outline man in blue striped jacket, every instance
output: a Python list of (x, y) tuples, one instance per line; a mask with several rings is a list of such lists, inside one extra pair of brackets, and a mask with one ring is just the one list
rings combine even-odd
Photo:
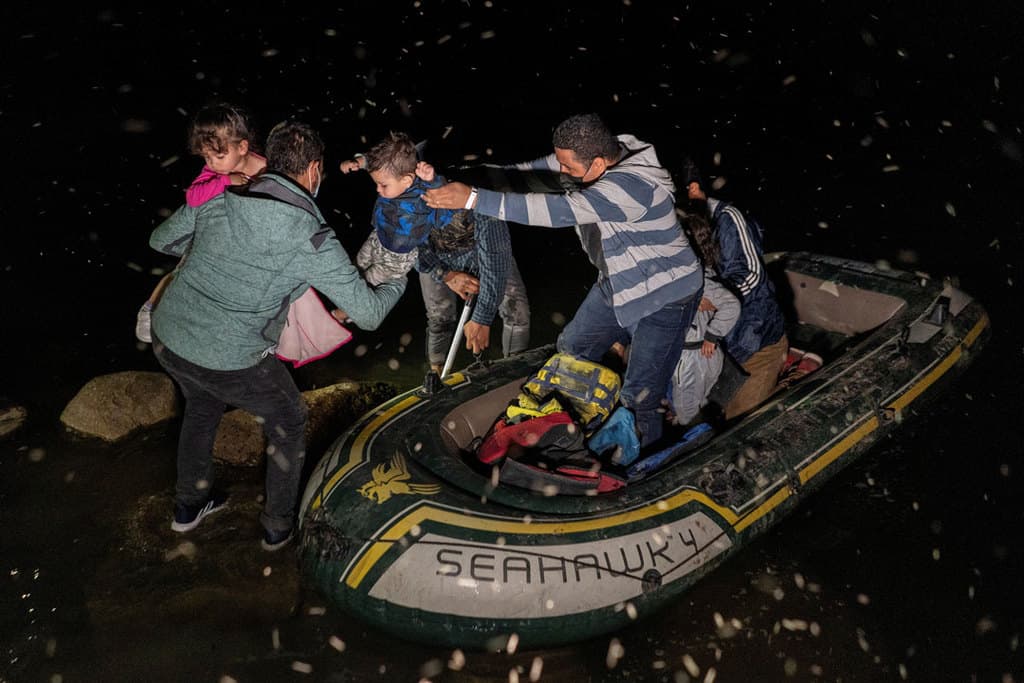
[[(661, 166), (653, 147), (629, 135), (614, 136), (596, 114), (576, 115), (560, 123), (553, 133), (554, 153), (515, 168), (559, 171), (576, 179), (580, 189), (559, 194), (498, 192), (454, 183), (424, 193), (428, 206), (442, 208), (474, 208), (476, 212), (516, 223), (552, 227), (575, 226), (583, 248), (599, 272), (598, 279), (558, 339), (558, 350), (590, 360), (600, 360), (615, 342), (630, 345), (630, 356), (620, 397), (625, 410), (617, 419), (634, 423), (642, 447), (660, 438), (664, 419), (659, 409), (703, 287), (702, 267), (682, 231), (675, 212), (675, 188), (669, 173)], [(637, 456), (635, 448), (618, 459), (624, 465)]]

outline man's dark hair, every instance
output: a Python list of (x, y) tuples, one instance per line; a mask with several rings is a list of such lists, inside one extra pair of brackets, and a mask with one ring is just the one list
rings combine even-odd
[(205, 149), (210, 149), (216, 153), (224, 153), (229, 143), (236, 144), (244, 140), (253, 141), (254, 131), (246, 113), (243, 109), (226, 103), (218, 103), (204, 107), (194, 115), (189, 128), (189, 148), (191, 153), (201, 155)]
[(600, 157), (617, 161), (620, 155), (620, 143), (597, 114), (579, 114), (566, 119), (555, 128), (552, 140), (554, 147), (572, 151), (581, 163), (590, 164), (595, 158)]
[(324, 153), (324, 144), (318, 133), (307, 124), (296, 121), (286, 121), (278, 124), (272, 129), (267, 139), (266, 152), (268, 168), (294, 176), (304, 173), (311, 162), (323, 161)]
[(407, 134), (400, 132), (389, 132), (388, 136), (374, 146), (367, 154), (367, 162), (366, 171), (371, 172), (383, 170), (397, 178), (415, 173), (418, 161), (416, 147), (413, 141)]

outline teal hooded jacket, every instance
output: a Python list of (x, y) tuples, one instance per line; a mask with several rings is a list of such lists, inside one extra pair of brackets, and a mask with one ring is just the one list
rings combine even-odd
[(225, 192), (198, 207), (182, 206), (151, 233), (150, 246), (163, 253), (179, 256), (189, 253), (153, 311), (152, 324), (156, 337), (174, 353), (195, 364), (211, 370), (236, 370), (255, 366), (277, 344), (291, 303), (312, 286), (347, 313), (351, 320), (362, 329), (375, 330), (400, 298), (407, 282), (403, 279), (372, 287), (366, 283), (304, 189), (286, 176), (268, 172), (259, 181), (274, 192)]

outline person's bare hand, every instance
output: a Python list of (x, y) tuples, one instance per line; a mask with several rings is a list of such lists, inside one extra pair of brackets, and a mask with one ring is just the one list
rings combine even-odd
[(331, 310), (331, 315), (338, 321), (343, 323), (349, 320), (348, 314), (341, 309), (337, 309)]
[(430, 164), (424, 161), (418, 161), (416, 168), (416, 175), (426, 182), (429, 183), (434, 181), (436, 173), (434, 167)]
[(703, 312), (716, 311), (717, 309), (710, 300), (703, 296), (698, 307), (698, 311)]
[(440, 187), (427, 190), (422, 196), (423, 199), (428, 206), (432, 208), (453, 209), (463, 209), (470, 195), (470, 187), (460, 182), (451, 182)]
[(706, 358), (710, 358), (713, 354), (715, 350), (717, 345), (713, 342), (706, 340), (702, 344), (700, 351), (702, 356)]
[(466, 348), (475, 354), (482, 353), (489, 345), (489, 336), (490, 326), (470, 321), (466, 323), (463, 329), (466, 340)]
[(340, 162), (339, 168), (342, 172), (346, 174), (351, 172), (360, 170), (362, 167), (358, 159), (351, 159)]
[(444, 278), (446, 285), (461, 298), (465, 301), (470, 295), (479, 293), (479, 279), (467, 273), (459, 271), (450, 271)]

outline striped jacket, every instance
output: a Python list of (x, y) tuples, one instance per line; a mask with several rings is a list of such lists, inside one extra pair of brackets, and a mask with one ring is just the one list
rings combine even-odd
[(785, 331), (784, 320), (776, 298), (774, 287), (766, 272), (760, 231), (752, 227), (736, 207), (713, 198), (708, 198), (708, 207), (711, 214), (713, 231), (720, 250), (719, 276), (740, 299), (742, 306), (739, 320), (724, 340), (725, 347), (738, 362), (743, 363), (761, 348), (777, 342)]
[[(522, 224), (552, 227), (575, 226), (584, 250), (603, 278), (610, 282), (616, 319), (625, 329), (670, 303), (688, 299), (700, 291), (702, 284), (701, 267), (679, 224), (675, 213), (674, 186), (668, 172), (660, 166), (654, 148), (630, 135), (619, 135), (624, 156), (597, 180), (581, 189), (560, 193), (536, 193), (520, 194), (480, 189), (475, 210), (479, 213)], [(558, 160), (553, 155), (516, 165), (521, 170), (559, 170)]]

